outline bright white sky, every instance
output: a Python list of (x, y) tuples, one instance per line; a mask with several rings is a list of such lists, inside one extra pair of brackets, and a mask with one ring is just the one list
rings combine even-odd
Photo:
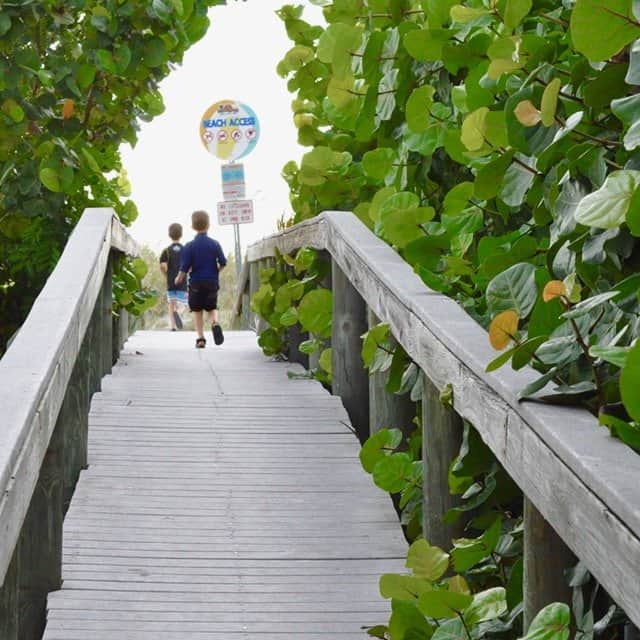
[[(193, 210), (204, 209), (210, 213), (212, 221), (211, 235), (219, 239), (226, 253), (232, 256), (234, 248), (233, 226), (217, 226), (216, 204), (222, 197), (220, 170), (221, 161), (206, 151), (199, 139), (200, 117), (211, 104), (224, 99), (238, 100), (252, 107), (260, 120), (261, 134), (255, 150), (243, 159), (248, 197), (254, 200), (255, 223), (240, 226), (242, 247), (275, 231), (277, 219), (284, 213), (286, 218), (291, 215), (287, 186), (279, 173), (288, 160), (298, 160), (306, 150), (298, 146), (290, 105), (294, 96), (287, 91), (286, 81), (278, 76), (275, 70), (277, 64), (293, 44), (287, 37), (283, 24), (274, 12), (288, 0), (228, 0), (228, 4), (210, 9), (211, 26), (206, 36), (186, 52), (182, 65), (163, 81), (160, 87), (167, 110), (150, 123), (143, 123), (135, 149), (125, 144), (122, 148), (123, 161), (133, 188), (132, 197), (139, 209), (139, 217), (130, 229), (134, 238), (157, 252), (169, 243), (167, 228), (171, 222), (180, 222), (185, 230), (184, 240), (191, 239), (190, 215)], [(313, 24), (323, 24), (321, 9), (305, 0), (289, 3), (305, 5), (304, 19)]]

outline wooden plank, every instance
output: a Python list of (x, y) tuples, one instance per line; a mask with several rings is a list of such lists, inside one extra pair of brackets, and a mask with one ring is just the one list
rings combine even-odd
[(473, 424), (507, 470), (544, 517), (596, 577), (636, 624), (640, 623), (640, 585), (636, 578), (640, 560), (640, 500), (634, 478), (640, 474), (640, 460), (634, 452), (599, 428), (594, 417), (580, 409), (519, 402), (517, 393), (538, 375), (527, 369), (515, 372), (505, 368), (487, 375), (484, 367), (494, 357), (483, 329), (474, 323), (454, 301), (429, 290), (407, 264), (388, 246), (370, 232), (355, 216), (341, 212), (327, 212), (297, 228), (293, 227), (248, 249), (250, 260), (272, 254), (275, 246), (286, 247), (291, 251), (310, 240), (319, 248), (327, 249), (378, 317), (390, 324), (394, 336), (440, 390), (451, 383), (456, 399), (456, 410)]
[[(378, 595), (378, 577), (385, 572), (402, 571), (407, 548), (393, 506), (362, 471), (358, 458), (359, 447), (342, 404), (312, 381), (297, 401), (298, 381), (288, 379), (289, 364), (270, 362), (257, 351), (254, 335), (229, 332), (222, 348), (194, 354), (191, 335), (170, 336), (179, 349), (167, 351), (167, 334), (143, 332), (131, 337), (127, 347), (145, 355), (125, 358), (104, 382), (105, 393), (96, 394), (90, 417), (90, 466), (82, 472), (65, 522), (64, 581), (62, 590), (51, 594), (45, 640), (85, 633), (85, 639), (103, 633), (125, 639), (152, 631), (155, 638), (170, 630), (172, 638), (222, 635), (226, 638), (274, 636), (308, 639), (318, 635), (349, 638), (361, 637), (362, 627), (387, 621), (390, 605)], [(166, 400), (166, 368), (172, 367), (175, 397)], [(189, 394), (200, 401), (190, 407)], [(139, 393), (147, 403), (136, 403)]]

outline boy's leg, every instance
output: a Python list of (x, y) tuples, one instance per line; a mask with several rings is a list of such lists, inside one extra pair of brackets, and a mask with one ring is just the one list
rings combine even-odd
[(171, 329), (176, 331), (175, 313), (176, 309), (176, 305), (174, 299), (168, 299), (169, 316)]
[(203, 327), (203, 311), (194, 311), (193, 314), (195, 328), (198, 338), (204, 338)]

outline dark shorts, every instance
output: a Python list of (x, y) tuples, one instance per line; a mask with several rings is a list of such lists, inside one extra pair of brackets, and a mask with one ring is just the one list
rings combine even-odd
[(208, 282), (189, 283), (188, 296), (189, 307), (191, 311), (210, 311), (217, 308), (217, 303), (218, 285)]

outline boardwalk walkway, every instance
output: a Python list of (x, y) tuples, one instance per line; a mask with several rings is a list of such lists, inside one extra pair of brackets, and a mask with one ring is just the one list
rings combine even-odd
[(359, 467), (357, 440), (349, 429), (342, 403), (313, 381), (287, 378), (292, 365), (268, 361), (256, 348), (254, 333), (230, 333), (223, 347), (194, 350), (192, 334), (140, 332), (130, 339), (117, 366), (94, 399), (90, 419), (90, 467), (82, 474), (64, 525), (64, 589), (50, 595), (46, 640), (215, 640), (254, 639), (351, 640), (367, 638), (361, 628), (387, 621), (389, 605), (378, 595), (378, 576), (403, 568), (406, 547), (391, 504)]

